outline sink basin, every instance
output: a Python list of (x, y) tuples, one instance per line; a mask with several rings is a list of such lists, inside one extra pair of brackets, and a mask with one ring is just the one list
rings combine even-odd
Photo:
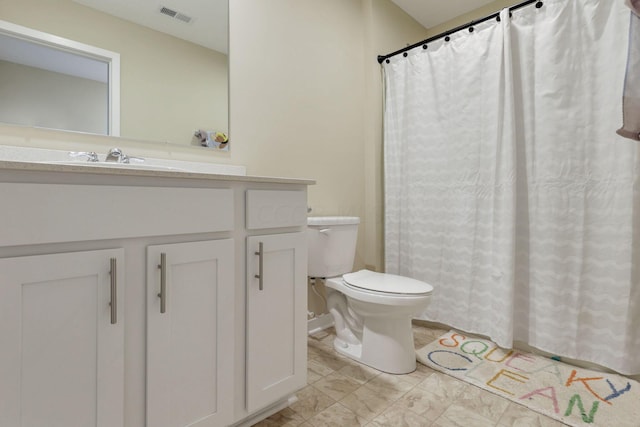
[(131, 169), (142, 170), (169, 171), (177, 171), (184, 172), (186, 170), (170, 166), (146, 164), (144, 163), (128, 163), (102, 162), (72, 161), (50, 161), (48, 162), (40, 162), (40, 163), (64, 165), (77, 166), (81, 166), (103, 168)]
[(161, 157), (157, 158), (145, 156), (145, 162), (140, 162), (131, 157), (131, 163), (125, 164), (104, 161), (104, 154), (98, 157), (102, 160), (98, 162), (89, 162), (83, 157), (71, 157), (72, 152), (68, 151), (43, 149), (27, 147), (14, 147), (0, 144), (0, 161), (36, 163), (54, 165), (82, 166), (88, 168), (108, 168), (144, 170), (153, 171), (167, 171), (213, 175), (236, 176), (246, 176), (246, 167), (239, 165), (181, 160)]

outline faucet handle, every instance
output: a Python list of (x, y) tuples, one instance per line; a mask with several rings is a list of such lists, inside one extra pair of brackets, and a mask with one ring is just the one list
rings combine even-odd
[(129, 164), (132, 163), (141, 163), (145, 162), (145, 159), (141, 157), (129, 156), (123, 154), (121, 157), (121, 163)]
[(69, 156), (75, 158), (82, 157), (86, 158), (88, 162), (97, 162), (99, 161), (98, 156), (96, 152), (69, 152)]

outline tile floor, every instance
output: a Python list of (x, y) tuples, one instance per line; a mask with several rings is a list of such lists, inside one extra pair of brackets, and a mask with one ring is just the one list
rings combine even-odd
[[(347, 427), (353, 426), (384, 427), (559, 427), (566, 425), (530, 410), (508, 400), (433, 370), (418, 363), (417, 371), (406, 375), (393, 375), (380, 372), (339, 355), (333, 348), (333, 329), (308, 337), (308, 385), (297, 394), (299, 401), (255, 425), (260, 427), (279, 426), (317, 427), (324, 426)], [(415, 346), (419, 348), (434, 340), (447, 331), (434, 329), (417, 322), (414, 326)]]

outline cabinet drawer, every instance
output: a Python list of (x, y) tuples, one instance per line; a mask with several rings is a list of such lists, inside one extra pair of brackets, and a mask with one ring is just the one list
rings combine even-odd
[(5, 246), (137, 237), (227, 231), (234, 230), (234, 214), (233, 191), (229, 189), (81, 185), (2, 183), (0, 187), (2, 206), (0, 210), (0, 246)]
[(306, 225), (307, 219), (307, 197), (305, 191), (252, 190), (246, 192), (246, 229), (262, 229), (283, 227), (300, 226)]

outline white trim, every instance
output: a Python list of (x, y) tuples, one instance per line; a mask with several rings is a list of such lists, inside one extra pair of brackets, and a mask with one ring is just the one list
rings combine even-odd
[(109, 102), (108, 134), (112, 136), (120, 136), (120, 54), (118, 53), (57, 36), (5, 21), (0, 20), (0, 34), (2, 34), (49, 47), (53, 49), (71, 53), (88, 58), (104, 62), (108, 65), (109, 95), (108, 104)]
[(334, 326), (333, 316), (328, 313), (324, 313), (326, 314), (321, 314), (313, 318), (308, 320), (308, 335), (312, 335)]
[(109, 116), (108, 120), (109, 126), (109, 136), (120, 136), (120, 54), (112, 52), (113, 56), (109, 62)]

